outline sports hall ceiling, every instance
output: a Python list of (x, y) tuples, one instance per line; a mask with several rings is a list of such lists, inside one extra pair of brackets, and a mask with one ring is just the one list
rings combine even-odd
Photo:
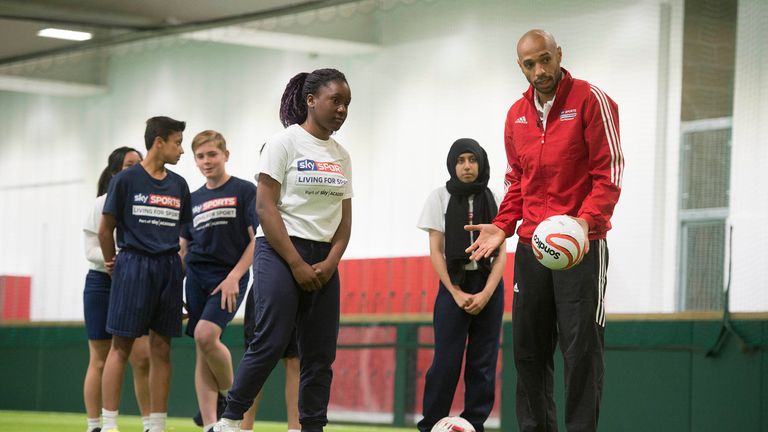
[[(308, 9), (343, 3), (342, 1), (306, 0), (0, 0), (0, 65), (37, 58), (42, 56), (88, 46), (103, 45), (161, 34), (169, 34), (187, 28), (210, 28), (215, 26), (298, 12)], [(93, 32), (93, 40), (86, 42), (75, 42), (39, 37), (37, 31), (47, 27), (53, 27)]]
[[(406, 0), (0, 0), (0, 91), (5, 90), (57, 95), (88, 95), (104, 91), (103, 73), (105, 61), (114, 50), (172, 38), (222, 43), (261, 48), (300, 51), (311, 53), (359, 54), (377, 50), (379, 45), (371, 23), (373, 10), (380, 4)], [(80, 42), (40, 37), (37, 31), (51, 27), (92, 33), (92, 39)], [(344, 25), (327, 25), (328, 20), (343, 19)]]

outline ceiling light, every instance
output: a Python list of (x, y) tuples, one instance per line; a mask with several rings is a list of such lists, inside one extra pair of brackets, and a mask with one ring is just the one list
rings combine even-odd
[(78, 41), (83, 41), (90, 40), (92, 36), (92, 33), (52, 28), (47, 28), (42, 30), (38, 31), (37, 35), (43, 37), (69, 40)]

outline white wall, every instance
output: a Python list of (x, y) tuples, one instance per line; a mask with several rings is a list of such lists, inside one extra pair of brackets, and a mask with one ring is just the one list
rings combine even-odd
[[(108, 94), (79, 100), (0, 93), (0, 127), (11, 139), (0, 141), (0, 171), (18, 174), (0, 179), (0, 186), (24, 184), (19, 178), (78, 179), (64, 196), (60, 187), (41, 188), (50, 221), (30, 216), (18, 206), (25, 188), (0, 188), (0, 273), (33, 273), (33, 319), (80, 319), (82, 282), (85, 271), (78, 221), (89, 204), (97, 176), (111, 149), (124, 144), (142, 148), (143, 121), (152, 115), (168, 115), (188, 122), (186, 144), (198, 130), (212, 128), (223, 132), (231, 149), (230, 173), (251, 179), (263, 139), (281, 129), (277, 115), (280, 96), (287, 80), (298, 71), (333, 65), (347, 74), (353, 99), (347, 122), (336, 138), (351, 151), (354, 165), (354, 224), (347, 258), (426, 255), (427, 237), (413, 227), (426, 195), (446, 180), (445, 156), (451, 143), (459, 137), (475, 137), (486, 149), (492, 162), (492, 183), (501, 190), (505, 161), (502, 137), (505, 113), (528, 85), (516, 65), (515, 43), (521, 34), (536, 26), (552, 31), (563, 49), (563, 66), (605, 90), (620, 106), (622, 144), (626, 162), (623, 193), (614, 215), (614, 230), (608, 235), (611, 258), (607, 302), (608, 312), (656, 312), (674, 310), (675, 247), (676, 229), (676, 163), (679, 114), (682, 1), (672, 0), (666, 28), (662, 28), (660, 0), (607, 0), (536, 2), (434, 0), (396, 3), (385, 10), (372, 11), (373, 31), (383, 47), (379, 52), (351, 57), (305, 54), (181, 40), (166, 40), (117, 49), (108, 67)], [(173, 170), (185, 176), (194, 189), (204, 181), (187, 153)], [(343, 25), (345, 18), (339, 15), (334, 20), (310, 24), (318, 26)], [(19, 126), (48, 115), (46, 127)], [(659, 64), (669, 64), (669, 70), (659, 70)], [(48, 256), (38, 252), (45, 243)], [(667, 115), (656, 114), (662, 104)], [(58, 273), (49, 270), (54, 260)], [(659, 34), (669, 34), (668, 44)]]
[(89, 145), (85, 141), (83, 101), (48, 97), (32, 97), (2, 92), (0, 99), (0, 128), (3, 132), (0, 162), (0, 268), (0, 274), (32, 275), (32, 319), (76, 317), (75, 313), (82, 302), (80, 286), (85, 267), (82, 257), (82, 236), (79, 229), (87, 196), (96, 191), (86, 179), (92, 163), (87, 155)]
[(732, 255), (733, 271), (731, 301), (731, 309), (738, 311), (765, 311), (768, 307), (768, 268), (765, 257), (761, 252), (768, 244), (768, 188), (762, 176), (768, 168), (768, 87), (765, 83), (768, 78), (768, 4), (762, 0), (740, 0), (739, 4), (732, 148), (731, 171), (731, 214), (730, 221), (733, 227), (733, 240)]

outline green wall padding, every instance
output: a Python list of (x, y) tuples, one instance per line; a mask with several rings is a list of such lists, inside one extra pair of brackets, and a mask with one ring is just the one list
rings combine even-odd
[[(608, 321), (606, 329), (606, 375), (599, 430), (604, 432), (623, 431), (685, 432), (732, 431), (747, 432), (768, 430), (768, 320), (733, 321), (733, 327), (754, 349), (747, 351), (734, 335), (730, 335), (718, 356), (706, 357), (706, 351), (714, 345), (721, 328), (720, 321)], [(0, 392), (0, 410), (27, 410), (83, 412), (82, 383), (88, 359), (85, 331), (81, 325), (52, 326), (48, 325), (0, 326), (0, 380), (7, 391)], [(194, 369), (194, 345), (191, 337), (173, 339), (173, 369), (169, 414), (173, 416), (192, 416), (197, 410), (192, 377)], [(502, 347), (502, 431), (515, 431), (514, 392), (516, 378), (512, 358), (511, 337), (504, 337)], [(258, 418), (264, 420), (285, 421), (284, 370), (280, 362), (265, 386), (265, 395)], [(234, 361), (238, 362), (243, 353), (241, 324), (232, 324), (221, 339), (230, 347)], [(563, 431), (563, 410), (562, 360), (559, 353), (556, 357), (556, 398), (559, 422)], [(137, 414), (129, 375), (123, 387), (121, 413)], [(397, 323), (399, 331), (427, 323)], [(413, 383), (401, 383), (397, 391), (408, 392)], [(511, 335), (511, 323), (504, 322), (504, 335)], [(393, 396), (400, 402), (408, 400), (405, 393)], [(413, 349), (403, 342), (403, 350)]]
[[(0, 410), (28, 410), (74, 412), (84, 412), (82, 393), (83, 381), (88, 362), (87, 337), (83, 326), (63, 326), (59, 327), (30, 325), (32, 326), (0, 326), (0, 379), (3, 389), (14, 389), (0, 392)], [(169, 416), (191, 417), (198, 411), (193, 381), (195, 352), (193, 340), (187, 336), (172, 340), (172, 374), (169, 404)], [(286, 417), (284, 397), (284, 368), (280, 362), (265, 385), (264, 394), (258, 415), (258, 420), (284, 421)], [(244, 352), (242, 324), (231, 324), (222, 336), (222, 341), (229, 346), (235, 363), (239, 362)], [(127, 414), (139, 414), (133, 394), (132, 377), (128, 368), (123, 386), (120, 411)]]

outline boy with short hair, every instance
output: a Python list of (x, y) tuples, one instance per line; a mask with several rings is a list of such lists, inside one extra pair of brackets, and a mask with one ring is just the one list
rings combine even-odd
[(234, 317), (246, 292), (253, 258), (254, 234), (249, 206), (254, 207), (256, 188), (253, 183), (228, 174), (226, 167), (230, 154), (224, 137), (218, 131), (204, 130), (194, 137), (191, 146), (196, 165), (206, 179), (205, 184), (191, 194), (192, 222), (181, 229), (181, 255), (186, 266), (186, 278), (185, 289), (188, 313), (187, 334), (194, 338), (196, 347), (195, 388), (200, 409), (200, 424), (206, 432), (212, 429), (225, 405), (225, 397), (234, 380), (231, 354), (228, 348), (221, 340), (222, 333)]
[[(102, 389), (103, 407), (103, 428), (106, 432), (117, 431), (117, 417), (125, 366), (136, 338), (149, 333), (150, 340), (150, 432), (164, 432), (167, 413), (167, 403), (170, 380), (170, 338), (181, 336), (183, 271), (179, 254), (179, 237), (181, 225), (191, 221), (190, 192), (186, 182), (181, 176), (165, 169), (166, 164), (176, 164), (184, 152), (181, 146), (186, 123), (166, 117), (154, 117), (147, 120), (145, 134), (147, 156), (141, 163), (123, 171), (114, 177), (110, 184), (98, 235), (106, 267), (113, 274), (107, 323), (107, 331), (113, 334), (112, 345), (104, 368)], [(115, 227), (120, 254), (116, 256), (113, 235)]]

